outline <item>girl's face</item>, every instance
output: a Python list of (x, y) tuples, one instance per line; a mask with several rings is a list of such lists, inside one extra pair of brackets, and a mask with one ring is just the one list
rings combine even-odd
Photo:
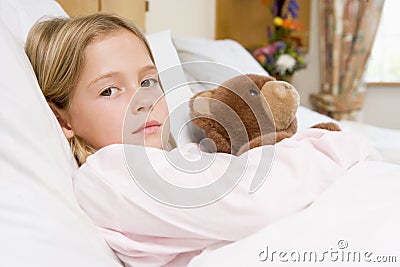
[(67, 114), (69, 126), (72, 134), (79, 136), (89, 145), (98, 149), (110, 144), (125, 143), (161, 148), (166, 144), (169, 134), (168, 111), (166, 103), (158, 81), (157, 71), (143, 42), (131, 32), (126, 30), (121, 30), (87, 46), (85, 53), (84, 67), (75, 89), (70, 108)]

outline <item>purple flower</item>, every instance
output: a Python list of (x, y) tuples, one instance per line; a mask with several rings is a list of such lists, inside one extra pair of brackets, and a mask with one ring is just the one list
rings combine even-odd
[(270, 66), (274, 64), (275, 63), (275, 59), (274, 59), (273, 55), (267, 55), (266, 59), (266, 63), (264, 63), (268, 66)]
[(287, 0), (275, 0), (274, 3), (273, 9), (273, 13), (274, 17), (279, 16), (279, 17), (283, 17), (282, 12), (283, 7), (286, 1)]
[(287, 46), (285, 42), (281, 41), (277, 41), (271, 44), (275, 47), (275, 50), (285, 50)]
[(275, 17), (279, 15), (278, 12), (278, 1), (275, 0), (274, 2), (273, 9), (273, 16)]
[(270, 39), (271, 39), (272, 35), (272, 31), (270, 26), (267, 26), (267, 38)]
[(288, 11), (292, 17), (293, 19), (294, 17), (294, 19), (298, 17), (299, 7), (298, 2), (297, 4), (297, 0), (289, 0), (288, 9)]

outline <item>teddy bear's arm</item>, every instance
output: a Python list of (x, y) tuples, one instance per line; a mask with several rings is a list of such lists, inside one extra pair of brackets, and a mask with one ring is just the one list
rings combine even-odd
[(293, 133), (284, 132), (282, 131), (283, 132), (272, 133), (256, 137), (247, 144), (243, 145), (239, 150), (236, 155), (238, 156), (251, 149), (259, 146), (268, 145), (273, 145), (277, 143), (286, 138), (293, 136)]
[(206, 132), (205, 137), (210, 139), (213, 140), (214, 143), (216, 147), (217, 152), (230, 153), (231, 153), (231, 145), (229, 141), (221, 134), (215, 130), (211, 130), (211, 131)]
[(331, 122), (328, 122), (324, 123), (320, 123), (313, 126), (310, 128), (316, 128), (323, 129), (331, 131), (341, 131), (341, 129), (339, 125), (335, 123)]

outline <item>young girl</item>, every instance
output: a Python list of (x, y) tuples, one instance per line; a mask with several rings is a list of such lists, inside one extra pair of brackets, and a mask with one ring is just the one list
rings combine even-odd
[[(208, 247), (225, 244), (244, 238), (278, 219), (307, 207), (338, 177), (357, 162), (375, 157), (374, 153), (357, 140), (341, 133), (312, 129), (277, 144), (273, 163), (266, 181), (255, 193), (249, 194), (249, 187), (260, 166), (265, 164), (262, 147), (247, 151), (248, 161), (244, 170), (238, 170), (242, 180), (233, 186), (223, 197), (195, 208), (181, 208), (163, 203), (148, 194), (133, 176), (137, 175), (132, 168), (140, 170), (142, 175), (167, 197), (179, 197), (180, 191), (176, 194), (158, 187), (156, 176), (160, 175), (168, 181), (183, 183), (190, 187), (210, 184), (223, 175), (226, 166), (238, 167), (236, 157), (226, 154), (216, 154), (210, 167), (198, 173), (184, 172), (163, 157), (175, 153), (177, 149), (167, 152), (162, 150), (169, 135), (168, 112), (157, 78), (157, 71), (148, 45), (142, 33), (128, 21), (115, 15), (105, 14), (96, 14), (75, 19), (59, 18), (40, 22), (35, 25), (29, 34), (26, 46), (26, 52), (31, 62), (44, 95), (57, 118), (76, 158), (81, 166), (73, 177), (74, 189), (79, 203), (103, 234), (105, 239), (126, 266), (186, 266), (193, 257)], [(144, 166), (145, 158), (151, 162), (157, 173)], [(138, 147), (150, 147), (145, 155)], [(185, 155), (193, 158), (193, 152), (181, 151)], [(199, 197), (195, 194), (188, 194), (185, 199)]]
[[(115, 16), (97, 14), (98, 15), (71, 20), (67, 18), (59, 18), (38, 23), (31, 31), (28, 37), (26, 45), (26, 52), (38, 78), (39, 84), (46, 98), (57, 118), (65, 135), (69, 141), (74, 154), (80, 164), (84, 163), (87, 157), (99, 148), (116, 143), (122, 143), (124, 115), (128, 114), (126, 120), (131, 122), (130, 130), (136, 134), (125, 135), (130, 144), (143, 144), (145, 141), (147, 146), (160, 148), (165, 146), (169, 131), (168, 120), (168, 111), (157, 77), (157, 72), (151, 52), (144, 36), (139, 29), (127, 21)], [(137, 93), (129, 107), (131, 112), (125, 112), (132, 97), (139, 90), (146, 89), (146, 93)]]

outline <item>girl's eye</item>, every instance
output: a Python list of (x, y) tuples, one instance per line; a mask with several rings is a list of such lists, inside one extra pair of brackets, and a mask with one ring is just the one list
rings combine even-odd
[(100, 95), (103, 96), (108, 96), (108, 97), (112, 96), (119, 91), (118, 90), (118, 89), (114, 87), (109, 87), (102, 91)]
[(150, 87), (155, 86), (158, 82), (158, 80), (156, 79), (146, 79), (141, 82), (141, 87)]

